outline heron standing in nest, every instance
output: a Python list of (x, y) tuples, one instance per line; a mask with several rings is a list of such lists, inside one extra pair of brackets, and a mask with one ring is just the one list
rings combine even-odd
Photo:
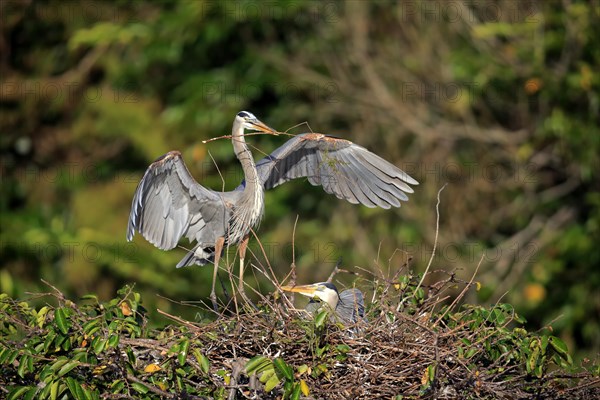
[(405, 172), (364, 148), (349, 141), (317, 133), (307, 133), (298, 135), (289, 140), (271, 154), (256, 163), (245, 140), (245, 129), (275, 135), (280, 133), (258, 120), (251, 112), (241, 111), (234, 118), (231, 137), (234, 151), (241, 164), (245, 179), (234, 191), (221, 192), (206, 188), (195, 181), (185, 164), (179, 151), (172, 151), (160, 157), (148, 167), (134, 194), (127, 231), (127, 240), (131, 241), (136, 231), (159, 249), (168, 250), (175, 248), (183, 236), (197, 243), (177, 265), (177, 268), (195, 264), (202, 265), (214, 263), (212, 287), (210, 296), (214, 309), (218, 310), (215, 292), (215, 285), (219, 261), (225, 246), (239, 244), (240, 268), (238, 289), (244, 297), (244, 260), (250, 233), (259, 224), (264, 212), (264, 191), (273, 188), (293, 179), (306, 177), (312, 185), (321, 185), (325, 191), (351, 203), (383, 208), (400, 207), (400, 202), (408, 200), (407, 193), (414, 192), (410, 186), (419, 184)]

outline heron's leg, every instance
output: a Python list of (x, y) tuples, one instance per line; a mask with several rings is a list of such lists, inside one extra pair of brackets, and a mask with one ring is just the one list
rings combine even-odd
[(249, 236), (245, 236), (247, 237), (243, 238), (239, 246), (240, 265), (239, 278), (239, 288), (240, 294), (245, 297), (244, 280), (243, 281), (244, 273), (244, 264), (245, 256), (249, 239)]
[(212, 302), (213, 308), (218, 314), (218, 307), (216, 295), (215, 290), (215, 286), (216, 282), (219, 263), (225, 240), (224, 237), (220, 237), (216, 240), (215, 244), (214, 267), (213, 274), (212, 287), (210, 297)]
[(249, 305), (256, 310), (259, 310), (247, 296), (246, 297), (244, 286), (244, 264), (245, 256), (249, 239), (249, 235), (244, 238), (240, 244), (239, 248), (240, 262), (239, 283), (238, 285), (240, 294), (246, 302)]

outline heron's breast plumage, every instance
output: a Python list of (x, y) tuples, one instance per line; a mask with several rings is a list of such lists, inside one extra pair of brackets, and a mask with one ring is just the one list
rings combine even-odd
[(231, 217), (228, 229), (226, 240), (228, 244), (235, 244), (240, 242), (246, 236), (250, 234), (251, 230), (258, 226), (264, 214), (264, 189), (259, 185), (252, 187), (246, 187), (242, 193), (239, 200), (232, 210)]

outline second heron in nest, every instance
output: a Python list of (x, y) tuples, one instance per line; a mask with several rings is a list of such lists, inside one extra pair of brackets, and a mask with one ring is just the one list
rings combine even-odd
[(334, 284), (327, 282), (322, 282), (313, 284), (294, 286), (284, 286), (280, 288), (285, 291), (299, 293), (312, 299), (305, 310), (313, 314), (324, 307), (328, 308), (332, 313), (332, 319), (337, 322), (340, 322), (346, 325), (355, 324), (360, 321), (364, 321), (364, 314), (365, 310), (364, 303), (364, 295), (359, 289), (353, 288), (345, 290), (340, 293)]

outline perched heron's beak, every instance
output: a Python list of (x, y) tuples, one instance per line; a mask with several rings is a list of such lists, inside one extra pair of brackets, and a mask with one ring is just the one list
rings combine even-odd
[(256, 118), (255, 120), (247, 122), (247, 127), (254, 130), (274, 135), (279, 135), (279, 132), (265, 124)]
[(327, 283), (321, 283), (293, 286), (284, 286), (280, 288), (285, 291), (298, 293), (311, 299), (325, 303), (327, 303), (331, 308), (335, 310), (339, 301), (339, 296), (336, 289), (331, 287), (327, 287)]
[(306, 296), (310, 297), (314, 297), (315, 294), (318, 290), (318, 285), (312, 284), (308, 284), (310, 285), (287, 286), (283, 286), (280, 288), (284, 291), (299, 293)]

